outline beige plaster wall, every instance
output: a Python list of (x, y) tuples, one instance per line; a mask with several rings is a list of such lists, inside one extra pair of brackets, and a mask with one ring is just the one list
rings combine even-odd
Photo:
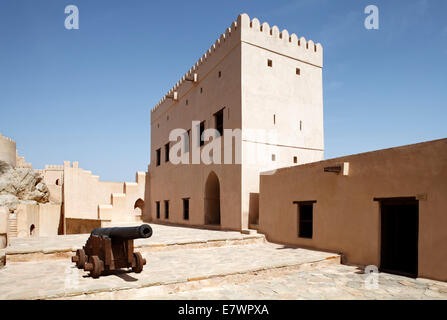
[(0, 134), (0, 160), (5, 162), (9, 164), (14, 167), (16, 166), (16, 142), (11, 139)]
[(6, 207), (1, 207), (0, 205), (0, 249), (5, 248), (7, 245), (8, 221), (9, 211), (10, 210)]
[[(221, 38), (188, 74), (197, 73), (199, 81), (195, 84), (191, 82), (185, 81), (174, 88), (178, 92), (179, 100), (164, 99), (151, 111), (151, 162), (149, 168), (149, 185), (150, 192), (146, 192), (146, 215), (155, 220), (155, 201), (161, 201), (161, 220), (164, 220), (164, 200), (169, 200), (170, 211), (169, 222), (196, 225), (203, 225), (205, 221), (204, 203), (205, 183), (211, 171), (215, 172), (219, 178), (221, 199), (221, 226), (225, 229), (241, 229), (240, 210), (241, 189), (240, 191), (241, 171), (240, 165), (207, 165), (203, 164), (181, 165), (175, 165), (165, 162), (164, 153), (164, 145), (169, 142), (169, 134), (172, 129), (181, 128), (188, 130), (192, 128), (192, 121), (205, 121), (205, 128), (215, 128), (214, 113), (224, 108), (224, 129), (241, 128), (241, 91), (240, 62), (241, 58), (240, 43), (240, 35), (233, 24), (231, 28), (232, 32), (227, 32), (226, 38)], [(183, 218), (183, 198), (190, 198), (190, 218), (187, 222)], [(162, 148), (161, 166), (155, 166), (157, 148)], [(191, 141), (191, 151), (196, 142)], [(192, 150), (187, 156), (192, 160)], [(224, 143), (221, 143), (222, 157)]]
[(54, 236), (60, 234), (62, 230), (61, 225), (60, 227), (61, 221), (61, 204), (53, 204), (47, 203), (49, 204), (39, 204), (39, 223), (38, 236)]
[(91, 219), (98, 219), (98, 206), (101, 204), (111, 204), (111, 193), (123, 193), (124, 189), (124, 183), (110, 182), (104, 182), (100, 181), (99, 176), (94, 175), (89, 171), (79, 168), (76, 162), (71, 166), (67, 162), (64, 168), (64, 201), (65, 217), (68, 218)]
[(37, 237), (39, 234), (40, 221), (39, 216), (39, 204), (20, 204), (17, 208), (14, 213), (17, 219), (17, 237), (22, 238), (31, 237), (30, 230), (32, 225), (34, 225), (34, 231), (32, 235), (33, 237)]
[[(419, 276), (447, 281), (447, 271), (447, 204), (447, 139), (348, 156), (304, 165), (281, 169), (272, 175), (262, 175), (260, 179), (260, 231), (266, 234), (268, 241), (284, 243), (343, 253), (349, 263), (380, 266), (380, 214), (379, 203), (372, 198), (410, 197), (426, 195), (427, 200), (419, 200)], [(312, 239), (298, 238), (298, 210), (293, 201), (308, 201), (315, 200), (314, 209), (314, 235)], [(344, 162), (349, 162), (349, 176), (324, 171), (324, 167), (337, 165)]]
[(142, 212), (140, 209), (134, 210), (135, 203), (139, 199), (144, 200), (146, 174), (139, 171), (136, 175), (136, 182), (106, 182), (100, 181), (99, 176), (92, 175), (90, 171), (82, 170), (75, 161), (71, 166), (69, 162), (65, 162), (63, 176), (64, 182), (63, 189), (64, 213), (66, 219), (93, 219), (110, 220), (113, 222), (132, 222), (141, 220)]
[[(276, 26), (271, 27), (266, 23), (261, 25), (256, 18), (251, 20), (246, 16), (242, 16), (240, 20), (242, 36), (242, 118), (243, 138), (242, 195), (242, 228), (248, 227), (249, 216), (258, 215), (253, 209), (253, 194), (259, 193), (259, 174), (263, 171), (294, 165), (294, 157), (297, 157), (297, 164), (322, 160), (324, 155), (323, 118), (322, 63), (322, 45), (315, 46), (312, 42), (307, 43), (303, 37), (298, 44), (297, 37), (289, 35), (285, 29), (281, 33)], [(296, 68), (300, 69), (300, 74), (296, 75)], [(267, 65), (270, 59), (271, 66)]]
[(101, 220), (93, 219), (83, 219), (71, 218), (67, 218), (66, 221), (66, 234), (87, 234), (94, 230), (93, 229), (102, 227), (102, 225)]

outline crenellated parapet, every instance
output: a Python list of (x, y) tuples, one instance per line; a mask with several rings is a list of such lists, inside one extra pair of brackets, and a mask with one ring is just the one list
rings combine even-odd
[(16, 142), (13, 140), (9, 138), (4, 136), (0, 133), (0, 161), (3, 161), (7, 163), (13, 167), (16, 167)]
[(0, 140), (7, 141), (5, 142), (13, 143), (15, 144), (16, 142), (12, 139), (5, 136), (3, 136), (0, 132)]
[(311, 40), (306, 40), (305, 37), (300, 37), (294, 33), (289, 34), (289, 32), (285, 29), (281, 31), (279, 29), (276, 25), (270, 27), (266, 21), (262, 23), (256, 18), (251, 19), (247, 14), (243, 14), (238, 17), (238, 24), (240, 27), (241, 33), (241, 41), (264, 48), (271, 51), (276, 52), (294, 59), (319, 67), (323, 67), (323, 49), (322, 45)]
[(64, 166), (62, 165), (46, 165), (45, 168), (45, 170), (59, 171), (63, 171), (64, 170)]
[(150, 113), (155, 113), (160, 106), (166, 102), (178, 101), (184, 94), (194, 86), (201, 82), (216, 65), (222, 59), (232, 50), (241, 43), (245, 43), (263, 48), (318, 67), (323, 67), (323, 49), (320, 43), (315, 44), (312, 40), (307, 40), (303, 37), (299, 37), (294, 33), (291, 34), (286, 30), (279, 31), (277, 26), (270, 27), (267, 22), (262, 23), (256, 18), (251, 19), (247, 14), (241, 14), (226, 30), (202, 56), (195, 64), (162, 98), (152, 109)]

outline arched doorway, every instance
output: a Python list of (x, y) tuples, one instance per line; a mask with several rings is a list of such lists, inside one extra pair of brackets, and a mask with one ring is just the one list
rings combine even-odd
[(144, 209), (144, 199), (143, 201), (140, 197), (135, 203), (134, 206), (134, 210), (133, 215), (138, 217), (142, 218), (143, 213)]
[(212, 171), (209, 175), (206, 182), (205, 187), (204, 207), (205, 215), (205, 224), (210, 225), (220, 225), (220, 189), (219, 180), (216, 174)]

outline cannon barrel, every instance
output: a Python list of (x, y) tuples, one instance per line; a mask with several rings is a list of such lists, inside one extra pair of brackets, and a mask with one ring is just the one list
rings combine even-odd
[(92, 231), (90, 235), (106, 236), (110, 238), (130, 239), (147, 238), (151, 237), (152, 233), (152, 228), (148, 224), (144, 224), (140, 226), (130, 227), (123, 227), (101, 228), (97, 228)]

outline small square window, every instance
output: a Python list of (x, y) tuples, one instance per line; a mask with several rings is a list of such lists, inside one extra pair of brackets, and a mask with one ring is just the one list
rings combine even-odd
[(267, 62), (268, 67), (272, 67), (272, 60), (270, 59), (268, 59)]
[(276, 161), (276, 155), (274, 154), (272, 154), (272, 161)]
[(300, 68), (296, 68), (296, 75), (300, 75)]

